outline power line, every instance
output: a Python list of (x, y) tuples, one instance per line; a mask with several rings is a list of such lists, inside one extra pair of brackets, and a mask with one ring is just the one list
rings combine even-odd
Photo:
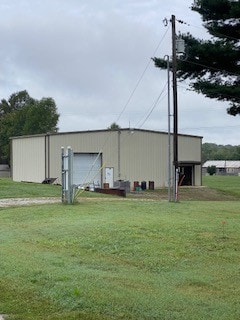
[(199, 127), (185, 128), (181, 128), (181, 130), (194, 130), (209, 129), (220, 129), (225, 128), (223, 129), (228, 128), (235, 128), (240, 127), (240, 125), (235, 125), (233, 126), (213, 126)]
[[(118, 122), (122, 115), (125, 111), (131, 100), (134, 94), (142, 80), (144, 76), (152, 61), (152, 59), (149, 59), (149, 60), (140, 77), (137, 82), (128, 99), (122, 110), (116, 120), (116, 122)], [(162, 37), (155, 50), (154, 51), (152, 56), (154, 56), (158, 50), (168, 31), (170, 27), (171, 26), (169, 26)]]
[[(150, 116), (158, 104), (162, 95), (164, 92), (166, 88), (167, 84), (167, 82), (166, 82), (161, 92), (154, 103), (153, 104), (150, 110), (145, 118), (140, 125), (138, 125), (140, 121), (137, 123), (136, 127), (140, 128), (139, 129), (143, 126)], [(166, 95), (163, 97), (164, 98)]]
[[(202, 26), (196, 26), (182, 20), (176, 19), (176, 23), (177, 21), (178, 23), (193, 27), (204, 30), (205, 32), (207, 28), (206, 26), (205, 28)], [(223, 34), (219, 32), (216, 32), (216, 35), (220, 35), (219, 36), (233, 40), (240, 41), (240, 39), (238, 38), (237, 38)], [(165, 23), (169, 21), (165, 18), (164, 21)]]
[[(182, 86), (182, 80), (179, 80), (178, 83), (178, 88), (181, 88), (187, 90), (185, 91), (196, 92), (193, 88), (191, 88), (192, 83), (191, 82), (188, 86), (186, 83), (185, 87), (183, 84)], [(236, 99), (237, 97), (232, 95), (226, 94), (224, 92), (224, 97), (227, 97), (225, 98), (224, 99), (225, 100), (227, 100), (228, 102), (227, 96), (229, 98)], [(220, 100), (217, 98), (219, 97), (215, 97), (215, 99)], [(222, 99), (219, 99), (222, 100), (223, 102), (223, 99)], [(179, 84), (180, 82), (180, 86)]]
[[(131, 100), (134, 94), (138, 87), (146, 72), (149, 67), (149, 66), (152, 61), (152, 59), (149, 59), (149, 60), (141, 75), (136, 84), (127, 101), (122, 110), (117, 118), (115, 122), (118, 122), (122, 115), (125, 111)], [(100, 149), (94, 162), (93, 163), (93, 167), (95, 163), (100, 156), (103, 149), (108, 142), (110, 138), (111, 130), (109, 130), (109, 134), (107, 136)], [(168, 31), (170, 27), (171, 26), (169, 26), (162, 37), (156, 48), (153, 53), (154, 56), (158, 50)], [(148, 118), (154, 109), (157, 103), (157, 102), (156, 102), (154, 107), (152, 108), (151, 112), (148, 116)], [(89, 176), (90, 173), (91, 175), (92, 167), (86, 175)], [(158, 101), (163, 91), (162, 91), (158, 99)], [(144, 124), (147, 119), (146, 118), (142, 125)]]
[[(240, 41), (239, 39), (231, 36), (228, 36), (224, 34), (217, 32), (216, 31), (216, 35), (218, 35), (222, 37), (227, 38), (231, 40), (233, 40)], [(200, 29), (207, 31), (205, 30), (208, 29), (201, 26), (196, 26), (188, 23), (184, 23), (188, 25), (186, 26), (189, 26)]]
[(240, 75), (240, 74), (225, 70), (217, 68), (210, 66), (195, 62), (187, 60), (182, 60), (178, 59), (179, 61), (187, 63), (196, 65), (204, 67), (208, 69), (211, 69), (216, 71), (225, 72), (231, 75), (233, 75), (239, 77)]

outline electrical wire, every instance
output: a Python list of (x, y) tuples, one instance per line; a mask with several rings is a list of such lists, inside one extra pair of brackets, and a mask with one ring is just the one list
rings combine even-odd
[[(143, 78), (150, 65), (152, 61), (152, 59), (150, 58), (140, 77), (137, 82), (128, 99), (122, 110), (116, 120), (116, 122), (118, 122), (122, 115), (125, 111), (137, 89)], [(154, 51), (152, 56), (154, 56), (158, 50), (162, 42), (166, 36), (169, 30), (170, 26), (170, 24), (162, 37), (155, 50)]]
[[(125, 111), (131, 100), (136, 91), (142, 80), (152, 61), (152, 59), (149, 59), (149, 60), (141, 75), (136, 84), (123, 108), (119, 115), (116, 119), (115, 122), (117, 123)], [(86, 181), (91, 173), (92, 169), (97, 161), (101, 154), (103, 149), (107, 143), (110, 138), (111, 129), (110, 131), (106, 138), (97, 155), (95, 160), (94, 160), (93, 164), (90, 169), (86, 176), (84, 183), (86, 183)], [(159, 48), (162, 42), (166, 36), (169, 30), (170, 26), (170, 24), (167, 29), (163, 35), (153, 53), (153, 57), (155, 55)], [(156, 101), (150, 112), (144, 121), (142, 125), (145, 123), (155, 108), (160, 98), (163, 91), (162, 91), (160, 95)]]
[[(167, 86), (168, 82), (166, 82), (162, 90), (157, 98), (151, 107), (144, 120), (143, 121), (139, 121), (136, 126), (136, 127), (140, 129), (145, 123), (148, 119), (154, 110), (157, 106), (159, 102), (161, 97), (165, 90)], [(166, 95), (163, 97), (164, 98)], [(140, 123), (142, 124), (139, 124)]]
[(177, 59), (182, 62), (196, 65), (204, 67), (204, 68), (211, 69), (215, 71), (225, 72), (231, 75), (233, 75), (239, 77), (240, 75), (240, 74), (225, 70), (217, 68), (210, 66), (195, 62), (187, 60), (183, 60)]
[(181, 130), (194, 130), (209, 129), (220, 129), (225, 128), (223, 129), (228, 128), (235, 128), (240, 127), (240, 125), (235, 125), (233, 126), (213, 126), (199, 127), (185, 128), (181, 128)]
[[(222, 34), (218, 32), (216, 34), (222, 37), (227, 38), (231, 40), (233, 40), (240, 41), (240, 39), (234, 37), (228, 36), (224, 34)], [(186, 22), (187, 26), (189, 26), (203, 30), (207, 31), (205, 30), (208, 29), (201, 26), (197, 26), (187, 23)]]
[[(179, 88), (181, 88), (185, 90), (186, 91), (195, 92), (195, 90), (191, 88), (191, 85), (190, 87), (191, 84), (187, 85), (186, 83), (186, 85), (182, 85), (182, 80), (181, 80), (176, 83), (178, 83), (177, 86)], [(225, 99), (228, 101), (227, 99), (228, 96), (228, 98), (232, 98), (236, 99), (236, 96), (231, 95), (227, 94), (224, 94), (224, 95), (226, 98), (224, 98), (224, 100), (222, 99), (220, 100), (222, 101), (225, 101)], [(214, 98), (218, 100), (218, 97)], [(232, 100), (230, 99), (229, 99), (230, 101)]]

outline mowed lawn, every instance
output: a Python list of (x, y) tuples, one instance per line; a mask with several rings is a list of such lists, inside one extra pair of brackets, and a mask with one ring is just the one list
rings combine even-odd
[(215, 175), (213, 176), (204, 176), (203, 179), (203, 185), (207, 186), (216, 190), (220, 191), (224, 194), (229, 195), (233, 195), (239, 198), (240, 201), (240, 176), (221, 176)]
[(182, 201), (176, 204), (163, 201), (109, 198), (83, 199), (76, 205), (53, 204), (49, 205), (0, 208), (0, 313), (9, 315), (9, 319), (28, 320), (92, 319), (157, 319), (161, 320), (212, 319), (240, 319), (240, 201)]

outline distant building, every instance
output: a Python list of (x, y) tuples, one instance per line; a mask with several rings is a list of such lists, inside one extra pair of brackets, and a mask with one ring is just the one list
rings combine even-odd
[(216, 174), (219, 175), (240, 175), (240, 161), (221, 160), (209, 160), (204, 163), (202, 167), (202, 174), (205, 175), (207, 174), (207, 168), (211, 166), (215, 166), (216, 168)]

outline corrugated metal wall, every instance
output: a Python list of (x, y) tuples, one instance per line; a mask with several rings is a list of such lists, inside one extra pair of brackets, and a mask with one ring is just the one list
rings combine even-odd
[(156, 185), (165, 185), (167, 178), (167, 156), (166, 152), (167, 148), (167, 135), (150, 132), (139, 131), (123, 130), (124, 131), (90, 132), (78, 134), (54, 135), (50, 137), (50, 151), (51, 149), (50, 173), (51, 177), (60, 177), (59, 173), (59, 169), (61, 165), (60, 160), (61, 147), (67, 148), (67, 146), (71, 146), (75, 152), (89, 153), (96, 152), (102, 152), (102, 160), (105, 167), (114, 167), (114, 180), (120, 179), (134, 181), (147, 181), (151, 180), (156, 181)]
[[(117, 169), (117, 147), (116, 149), (118, 133), (116, 132), (104, 131), (100, 132), (96, 131), (94, 132), (73, 133), (65, 134), (59, 134), (50, 136), (50, 176), (61, 179), (61, 147), (64, 147), (66, 151), (68, 146), (72, 147), (74, 153), (102, 153), (102, 162), (107, 166), (113, 166)], [(115, 165), (111, 165), (112, 162)]]
[(12, 177), (14, 181), (40, 182), (42, 182), (45, 178), (45, 136), (37, 137), (31, 137), (12, 139), (12, 155), (11, 159), (12, 163)]
[(179, 144), (178, 148), (179, 156), (179, 161), (201, 161), (201, 139), (199, 138), (188, 136), (179, 136), (178, 142)]
[(196, 165), (195, 168), (194, 172), (195, 176), (194, 175), (195, 186), (201, 186), (202, 184), (202, 166), (200, 165)]
[[(142, 130), (130, 130), (124, 129), (120, 131), (99, 131), (79, 132), (49, 135), (47, 142), (48, 147), (44, 146), (44, 139), (36, 137), (25, 139), (13, 139), (13, 158), (15, 170), (14, 179), (26, 180), (25, 177), (29, 179), (34, 177), (34, 181), (42, 182), (42, 174), (35, 176), (34, 176), (34, 170), (30, 169), (31, 174), (24, 171), (19, 170), (19, 161), (23, 161), (23, 156), (18, 155), (21, 148), (27, 152), (35, 149), (36, 159), (25, 159), (29, 167), (36, 167), (34, 163), (37, 161), (43, 173), (44, 163), (48, 164), (46, 170), (48, 177), (57, 178), (61, 181), (61, 147), (67, 148), (68, 146), (72, 146), (74, 153), (102, 153), (102, 162), (105, 166), (114, 168), (114, 180), (129, 180), (132, 185), (134, 181), (154, 181), (156, 187), (167, 186), (168, 174), (168, 134)], [(201, 162), (201, 137), (179, 136), (179, 161), (186, 161)], [(201, 185), (201, 166), (195, 165), (194, 176), (195, 185)], [(48, 158), (47, 150), (49, 153), (49, 161), (45, 160), (44, 151), (46, 154), (46, 158)], [(104, 183), (104, 172), (102, 182)]]
[(130, 182), (137, 181), (141, 182), (144, 181), (154, 181), (156, 186), (164, 186), (167, 181), (167, 144), (168, 138), (166, 134), (159, 134), (151, 132), (144, 132), (135, 130), (133, 131), (126, 131), (122, 132), (121, 137), (121, 178), (124, 179), (132, 181)]
[(179, 136), (178, 142), (179, 144), (178, 148), (179, 156), (179, 161), (192, 162), (194, 163), (193, 176), (193, 181), (195, 186), (199, 186), (203, 184), (202, 183), (201, 164), (194, 164), (196, 162), (202, 163), (201, 162), (202, 143), (202, 139), (200, 137), (184, 136)]

